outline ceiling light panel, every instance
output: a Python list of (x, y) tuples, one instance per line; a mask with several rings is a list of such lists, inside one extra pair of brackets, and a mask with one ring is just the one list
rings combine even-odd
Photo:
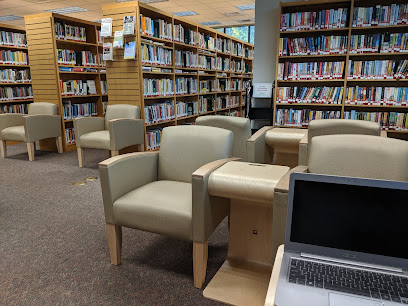
[(83, 12), (88, 11), (87, 9), (79, 7), (65, 7), (67, 8), (62, 8), (56, 9), (46, 10), (46, 12), (49, 12), (61, 14), (66, 14), (79, 12)]
[[(170, 0), (140, 0), (138, 1), (142, 3), (149, 4), (153, 3), (166, 2)], [(133, 0), (117, 0), (115, 1), (119, 3), (126, 2), (135, 1)]]
[(210, 21), (208, 22), (203, 22), (200, 24), (207, 26), (219, 25), (222, 23), (215, 21)]
[(183, 17), (188, 16), (198, 15), (199, 14), (193, 11), (182, 11), (180, 12), (173, 12), (172, 14), (176, 15), (177, 16)]
[(254, 10), (255, 8), (255, 4), (251, 4), (247, 5), (240, 5), (235, 7), (242, 11), (249, 10)]
[(0, 21), (8, 21), (19, 20), (23, 19), (23, 17), (12, 15), (7, 15), (3, 16), (0, 16)]

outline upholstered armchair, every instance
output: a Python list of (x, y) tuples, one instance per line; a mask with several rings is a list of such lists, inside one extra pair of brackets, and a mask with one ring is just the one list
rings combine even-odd
[(289, 177), (292, 172), (306, 172), (320, 174), (381, 179), (385, 180), (408, 181), (408, 141), (377, 136), (365, 135), (343, 135), (330, 135), (318, 136), (311, 138), (308, 166), (301, 165), (291, 170), (283, 177), (275, 188), (273, 212), (273, 249), (275, 253), (277, 249), (284, 241), (289, 184)]
[(29, 160), (33, 162), (35, 153), (35, 142), (39, 140), (50, 138), (56, 138), (56, 142), (58, 153), (62, 153), (61, 118), (58, 114), (58, 108), (56, 104), (44, 102), (31, 103), (28, 111), (28, 115), (12, 113), (0, 115), (0, 145), (1, 155), (3, 158), (7, 156), (7, 147), (6, 142), (9, 141), (26, 142)]
[(325, 119), (323, 120), (312, 120), (309, 125), (308, 129), (306, 133), (300, 142), (299, 147), (299, 165), (307, 165), (309, 146), (311, 139), (316, 136), (328, 135), (345, 134), (355, 134), (368, 135), (388, 137), (386, 131), (382, 131), (379, 123), (375, 122), (356, 120), (334, 119)]
[(275, 128), (271, 126), (265, 126), (259, 130), (249, 138), (247, 143), (248, 151), (248, 161), (250, 162), (288, 166), (291, 168), (298, 166), (299, 143), (306, 133), (306, 129), (288, 128)]
[(163, 128), (160, 151), (132, 153), (110, 158), (100, 163), (99, 167), (111, 263), (118, 266), (121, 262), (122, 226), (161, 234), (176, 238), (193, 242), (193, 261), (194, 287), (201, 288), (205, 280), (208, 250), (208, 239), (220, 222), (229, 214), (229, 203), (227, 199), (210, 196), (207, 191), (208, 180), (211, 172), (232, 159), (233, 135), (231, 131), (212, 127), (200, 126), (176, 126)]
[(234, 133), (233, 156), (238, 157), (242, 159), (242, 161), (248, 161), (247, 142), (251, 135), (251, 127), (250, 120), (246, 118), (226, 116), (221, 116), (210, 115), (206, 116), (201, 116), (196, 119), (196, 123), (197, 125), (217, 127), (229, 130)]
[(83, 168), (84, 162), (84, 148), (88, 148), (101, 149), (110, 151), (112, 156), (119, 156), (119, 150), (134, 145), (139, 145), (139, 151), (143, 151), (144, 139), (144, 126), (143, 121), (140, 117), (140, 108), (137, 106), (123, 104), (117, 105), (108, 105), (105, 118), (101, 117), (96, 117), (78, 118), (74, 120), (74, 128), (75, 132), (79, 166)]

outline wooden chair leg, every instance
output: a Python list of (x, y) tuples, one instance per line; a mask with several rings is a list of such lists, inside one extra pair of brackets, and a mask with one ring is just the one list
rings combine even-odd
[(205, 281), (206, 272), (208, 255), (208, 239), (207, 241), (203, 243), (193, 242), (193, 271), (194, 283), (194, 287), (198, 288), (202, 287)]
[(0, 147), (1, 157), (3, 158), (7, 157), (7, 146), (6, 141), (2, 140), (0, 140)]
[(139, 144), (138, 147), (138, 152), (143, 152), (144, 150), (144, 144)]
[(63, 153), (63, 147), (62, 140), (62, 136), (60, 136), (56, 138), (56, 144), (58, 153), (61, 153), (59, 154)]
[(83, 167), (84, 165), (84, 150), (81, 148), (77, 148), (77, 152), (78, 158), (79, 167)]
[(107, 158), (110, 158), (111, 156), (111, 151), (107, 150)]
[(33, 161), (34, 160), (35, 152), (35, 143), (33, 142), (29, 143), (27, 143), (27, 152), (28, 150), (29, 161)]
[(113, 265), (119, 265), (121, 262), (122, 239), (122, 230), (121, 226), (114, 225), (110, 224), (107, 224), (107, 229), (108, 243), (111, 261), (112, 266)]
[(112, 150), (111, 152), (111, 156), (114, 157), (115, 156), (119, 156), (119, 151), (116, 151)]

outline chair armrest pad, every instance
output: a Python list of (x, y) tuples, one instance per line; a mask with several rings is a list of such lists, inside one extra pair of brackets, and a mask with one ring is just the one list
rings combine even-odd
[(34, 142), (39, 140), (53, 137), (57, 137), (61, 136), (61, 117), (58, 115), (24, 115), (25, 124), (26, 142)]
[(308, 132), (307, 129), (303, 137), (300, 141), (299, 144), (308, 144)]
[(20, 126), (24, 125), (24, 121), (23, 114), (9, 113), (7, 114), (0, 114), (0, 132), (4, 129), (9, 127), (16, 126)]
[(269, 130), (273, 128), (272, 126), (264, 126), (251, 136), (247, 141), (249, 142), (253, 142), (257, 141), (260, 137), (264, 136), (265, 133)]
[(272, 156), (267, 157), (267, 153), (269, 153), (269, 149), (266, 146), (265, 139), (265, 135), (267, 131), (273, 128), (272, 126), (265, 126), (259, 130), (254, 134), (247, 140), (247, 162), (258, 163), (266, 163), (272, 160)]
[(119, 150), (127, 147), (133, 145), (144, 144), (144, 123), (142, 119), (114, 119), (108, 121), (108, 127), (110, 135), (111, 145), (114, 150)]
[(304, 173), (302, 172), (307, 172), (308, 167), (306, 166), (297, 166), (289, 171), (282, 177), (278, 183), (275, 188), (275, 192), (288, 193), (289, 189), (289, 184), (290, 176), (292, 173), (299, 172)]
[(113, 157), (99, 163), (99, 171), (100, 175), (103, 199), (106, 223), (113, 224), (113, 204), (118, 198), (131, 191), (149, 183), (157, 180), (158, 158), (160, 152), (141, 152), (137, 153), (131, 153)]
[(228, 158), (214, 161), (207, 164), (203, 166), (198, 169), (192, 174), (194, 178), (199, 178), (203, 179), (204, 177), (209, 175), (212, 172), (223, 165), (231, 161), (237, 161), (241, 160), (241, 158), (235, 157), (230, 157), (232, 158)]

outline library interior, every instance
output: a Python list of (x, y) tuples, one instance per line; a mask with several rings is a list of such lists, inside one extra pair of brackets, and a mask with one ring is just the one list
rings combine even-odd
[(337, 306), (344, 305), (387, 306), (408, 304), (408, 137), (408, 0), (65, 0), (2, 0), (0, 10), (0, 305), (198, 305)]

